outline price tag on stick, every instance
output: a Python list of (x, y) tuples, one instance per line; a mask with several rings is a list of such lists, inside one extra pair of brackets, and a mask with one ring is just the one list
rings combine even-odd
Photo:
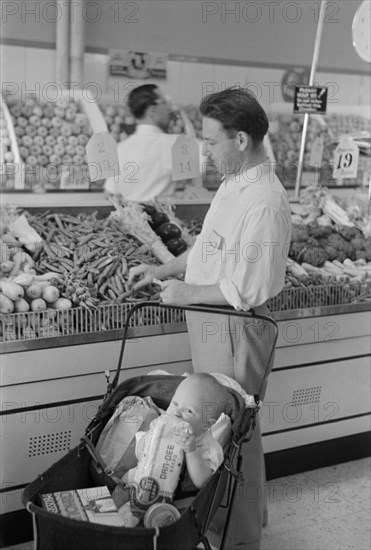
[(172, 179), (175, 181), (197, 178), (200, 176), (199, 147), (196, 141), (191, 137), (187, 135), (180, 135), (176, 140), (172, 148)]
[(333, 177), (337, 179), (356, 178), (357, 174), (359, 157), (359, 149), (357, 144), (351, 139), (345, 138), (337, 146), (334, 153), (334, 164)]
[(320, 168), (322, 164), (323, 153), (324, 149), (324, 140), (322, 135), (321, 135), (314, 140), (311, 150), (310, 155), (310, 160), (309, 164), (313, 167)]
[(118, 177), (120, 171), (117, 150), (117, 143), (111, 135), (107, 133), (98, 133), (93, 135), (86, 146), (86, 150), (88, 161), (89, 175), (92, 182), (106, 179), (110, 177)]

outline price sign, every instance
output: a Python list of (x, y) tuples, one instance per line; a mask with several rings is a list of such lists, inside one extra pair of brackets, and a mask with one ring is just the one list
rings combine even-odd
[(92, 136), (87, 145), (86, 149), (90, 179), (92, 182), (106, 179), (110, 177), (118, 177), (120, 171), (117, 150), (117, 143), (111, 135), (107, 133), (97, 133)]
[(88, 171), (86, 165), (77, 165), (72, 164), (63, 166), (61, 174), (60, 189), (69, 190), (84, 190), (89, 189), (89, 178)]
[(185, 135), (180, 135), (176, 140), (172, 148), (172, 177), (173, 181), (197, 178), (200, 176), (199, 146), (196, 141), (191, 136)]
[(359, 157), (359, 149), (356, 143), (352, 139), (346, 138), (339, 143), (335, 150), (334, 157), (334, 164), (333, 177), (337, 179), (352, 178), (356, 178), (357, 174)]
[(321, 135), (314, 140), (311, 150), (309, 165), (315, 167), (320, 168), (322, 164), (323, 153), (324, 147), (324, 140), (322, 135)]
[(324, 87), (308, 86), (295, 86), (294, 107), (293, 113), (326, 113), (328, 88)]

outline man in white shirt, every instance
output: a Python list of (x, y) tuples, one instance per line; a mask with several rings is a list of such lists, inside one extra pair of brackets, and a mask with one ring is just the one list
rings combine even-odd
[[(137, 123), (136, 131), (124, 141), (118, 144), (118, 156), (120, 168), (120, 175), (106, 179), (105, 191), (114, 194), (121, 194), (126, 200), (141, 201), (151, 200), (158, 196), (171, 194), (175, 191), (176, 183), (172, 181), (172, 148), (178, 135), (165, 133), (169, 125), (171, 110), (170, 105), (159, 88), (153, 84), (148, 84), (135, 88), (128, 97), (128, 106)], [(184, 118), (185, 132), (191, 134), (193, 131), (188, 120)]]
[[(238, 310), (254, 309), (259, 314), (268, 314), (267, 302), (281, 291), (284, 285), (286, 261), (291, 235), (291, 214), (286, 192), (275, 174), (263, 143), (269, 124), (265, 112), (252, 94), (242, 88), (233, 88), (205, 97), (201, 103), (200, 110), (203, 117), (204, 152), (218, 167), (225, 177), (216, 194), (205, 218), (201, 232), (191, 250), (162, 266), (139, 265), (130, 270), (129, 281), (142, 277), (134, 286), (136, 290), (154, 279), (163, 279), (185, 272), (185, 281), (165, 280), (162, 284), (161, 298), (164, 303), (178, 305), (196, 304), (229, 305)], [(270, 371), (273, 362), (272, 337), (268, 325), (256, 320), (221, 315), (186, 312), (194, 372), (221, 372), (236, 379), (248, 394), (264, 397), (266, 385), (263, 381), (266, 367)], [(265, 475), (261, 433), (258, 420), (251, 441), (242, 447), (244, 483), (238, 489), (227, 539), (227, 550), (259, 550), (265, 503)], [(223, 519), (216, 517), (212, 529), (211, 542), (218, 543)]]

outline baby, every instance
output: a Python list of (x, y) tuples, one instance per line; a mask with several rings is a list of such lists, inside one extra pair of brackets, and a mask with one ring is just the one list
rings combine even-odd
[[(197, 488), (201, 487), (219, 467), (224, 459), (223, 450), (221, 446), (211, 433), (210, 428), (218, 419), (223, 411), (227, 396), (226, 388), (221, 384), (209, 373), (191, 374), (180, 383), (164, 415), (175, 421), (171, 437), (184, 451), (186, 465), (190, 479)], [(150, 436), (150, 432), (139, 432), (135, 435), (137, 440), (136, 451), (137, 458), (143, 456), (143, 450), (146, 445), (146, 438)], [(131, 482), (135, 468), (133, 469), (122, 480)], [(157, 419), (151, 422), (156, 423)]]
[(223, 461), (223, 450), (220, 444), (213, 437), (209, 428), (217, 421), (223, 411), (227, 396), (226, 389), (211, 375), (204, 373), (200, 374), (192, 374), (180, 383), (165, 414), (176, 416), (182, 421), (174, 432), (174, 439), (184, 450), (187, 469), (191, 480), (196, 487), (201, 487), (219, 467)]

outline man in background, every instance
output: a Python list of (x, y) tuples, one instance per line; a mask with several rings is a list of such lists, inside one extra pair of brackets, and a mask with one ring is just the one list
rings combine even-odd
[[(118, 144), (118, 155), (120, 170), (120, 175), (107, 179), (105, 189), (108, 193), (121, 194), (126, 200), (141, 201), (148, 201), (160, 196), (174, 193), (177, 183), (172, 181), (172, 148), (179, 135), (166, 133), (169, 126), (172, 111), (170, 103), (165, 97), (162, 91), (155, 84), (147, 84), (138, 87), (131, 91), (128, 98), (128, 106), (137, 123), (135, 132), (122, 142)], [(194, 136), (194, 130), (184, 113), (181, 112), (186, 134)]]

